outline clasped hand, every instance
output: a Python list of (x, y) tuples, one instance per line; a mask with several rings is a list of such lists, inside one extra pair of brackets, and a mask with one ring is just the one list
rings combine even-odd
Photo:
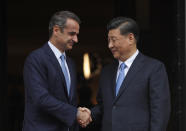
[(88, 108), (82, 107), (84, 108), (80, 107), (78, 109), (77, 116), (77, 120), (80, 125), (80, 126), (84, 128), (85, 127), (91, 122), (92, 122), (91, 113), (91, 112)]

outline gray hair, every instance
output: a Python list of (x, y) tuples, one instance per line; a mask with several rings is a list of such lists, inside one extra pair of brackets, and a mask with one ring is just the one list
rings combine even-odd
[(72, 12), (68, 11), (58, 11), (60, 12), (56, 12), (51, 18), (49, 24), (49, 36), (50, 38), (53, 32), (53, 27), (56, 25), (58, 25), (60, 28), (61, 26), (62, 32), (65, 27), (67, 19), (72, 19), (79, 23), (80, 24), (81, 22), (78, 16)]

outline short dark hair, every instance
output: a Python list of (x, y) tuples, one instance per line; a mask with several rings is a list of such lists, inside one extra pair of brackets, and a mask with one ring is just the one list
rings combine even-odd
[(136, 40), (137, 42), (139, 39), (139, 28), (137, 24), (133, 19), (125, 17), (118, 17), (113, 19), (108, 23), (107, 27), (107, 31), (111, 31), (110, 30), (119, 28), (120, 30), (120, 34), (123, 35), (130, 34), (128, 33), (133, 33)]
[(68, 11), (58, 11), (60, 12), (56, 12), (51, 18), (49, 24), (49, 36), (50, 38), (53, 32), (53, 27), (56, 25), (60, 26), (62, 30), (62, 32), (66, 24), (67, 19), (71, 19), (75, 20), (79, 25), (81, 22), (78, 16), (72, 12)]

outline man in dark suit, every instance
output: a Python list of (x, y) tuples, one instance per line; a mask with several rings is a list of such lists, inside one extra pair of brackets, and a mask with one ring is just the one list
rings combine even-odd
[(170, 108), (170, 104), (169, 87), (167, 75), (164, 65), (159, 61), (144, 55), (137, 49), (137, 42), (139, 38), (139, 30), (137, 25), (135, 21), (129, 18), (122, 17), (118, 17), (113, 19), (107, 26), (108, 30), (108, 46), (116, 60), (111, 64), (108, 65), (103, 68), (100, 78), (100, 82), (98, 94), (97, 99), (98, 104), (91, 110), (91, 114), (93, 121), (98, 121), (101, 117), (102, 125), (102, 131), (166, 131), (166, 127), (169, 119)]
[(89, 118), (89, 114), (86, 112), (82, 112), (81, 108), (77, 109), (76, 76), (76, 72), (74, 62), (67, 56), (64, 51), (72, 49), (73, 45), (78, 42), (77, 36), (79, 33), (79, 28), (80, 20), (74, 13), (67, 11), (59, 11), (54, 14), (51, 18), (49, 25), (49, 35), (50, 39), (44, 46), (32, 52), (27, 58), (25, 62), (24, 69), (25, 100), (25, 109), (23, 127), (23, 131), (77, 131), (78, 129), (77, 119), (81, 119), (82, 121)]

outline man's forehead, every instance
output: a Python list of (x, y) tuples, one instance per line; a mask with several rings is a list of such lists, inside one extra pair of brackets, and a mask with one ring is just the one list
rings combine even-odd
[(79, 27), (80, 29), (79, 25), (66, 25), (64, 28), (65, 31), (78, 34), (79, 32)]
[(79, 23), (75, 20), (71, 19), (67, 19), (66, 24), (64, 25), (69, 26), (79, 26)]
[(65, 26), (64, 31), (69, 33), (72, 34), (79, 34), (79, 29), (75, 28), (70, 28), (66, 27)]
[(111, 37), (116, 37), (121, 33), (119, 33), (116, 31), (109, 31), (108, 36), (109, 37), (113, 38)]

